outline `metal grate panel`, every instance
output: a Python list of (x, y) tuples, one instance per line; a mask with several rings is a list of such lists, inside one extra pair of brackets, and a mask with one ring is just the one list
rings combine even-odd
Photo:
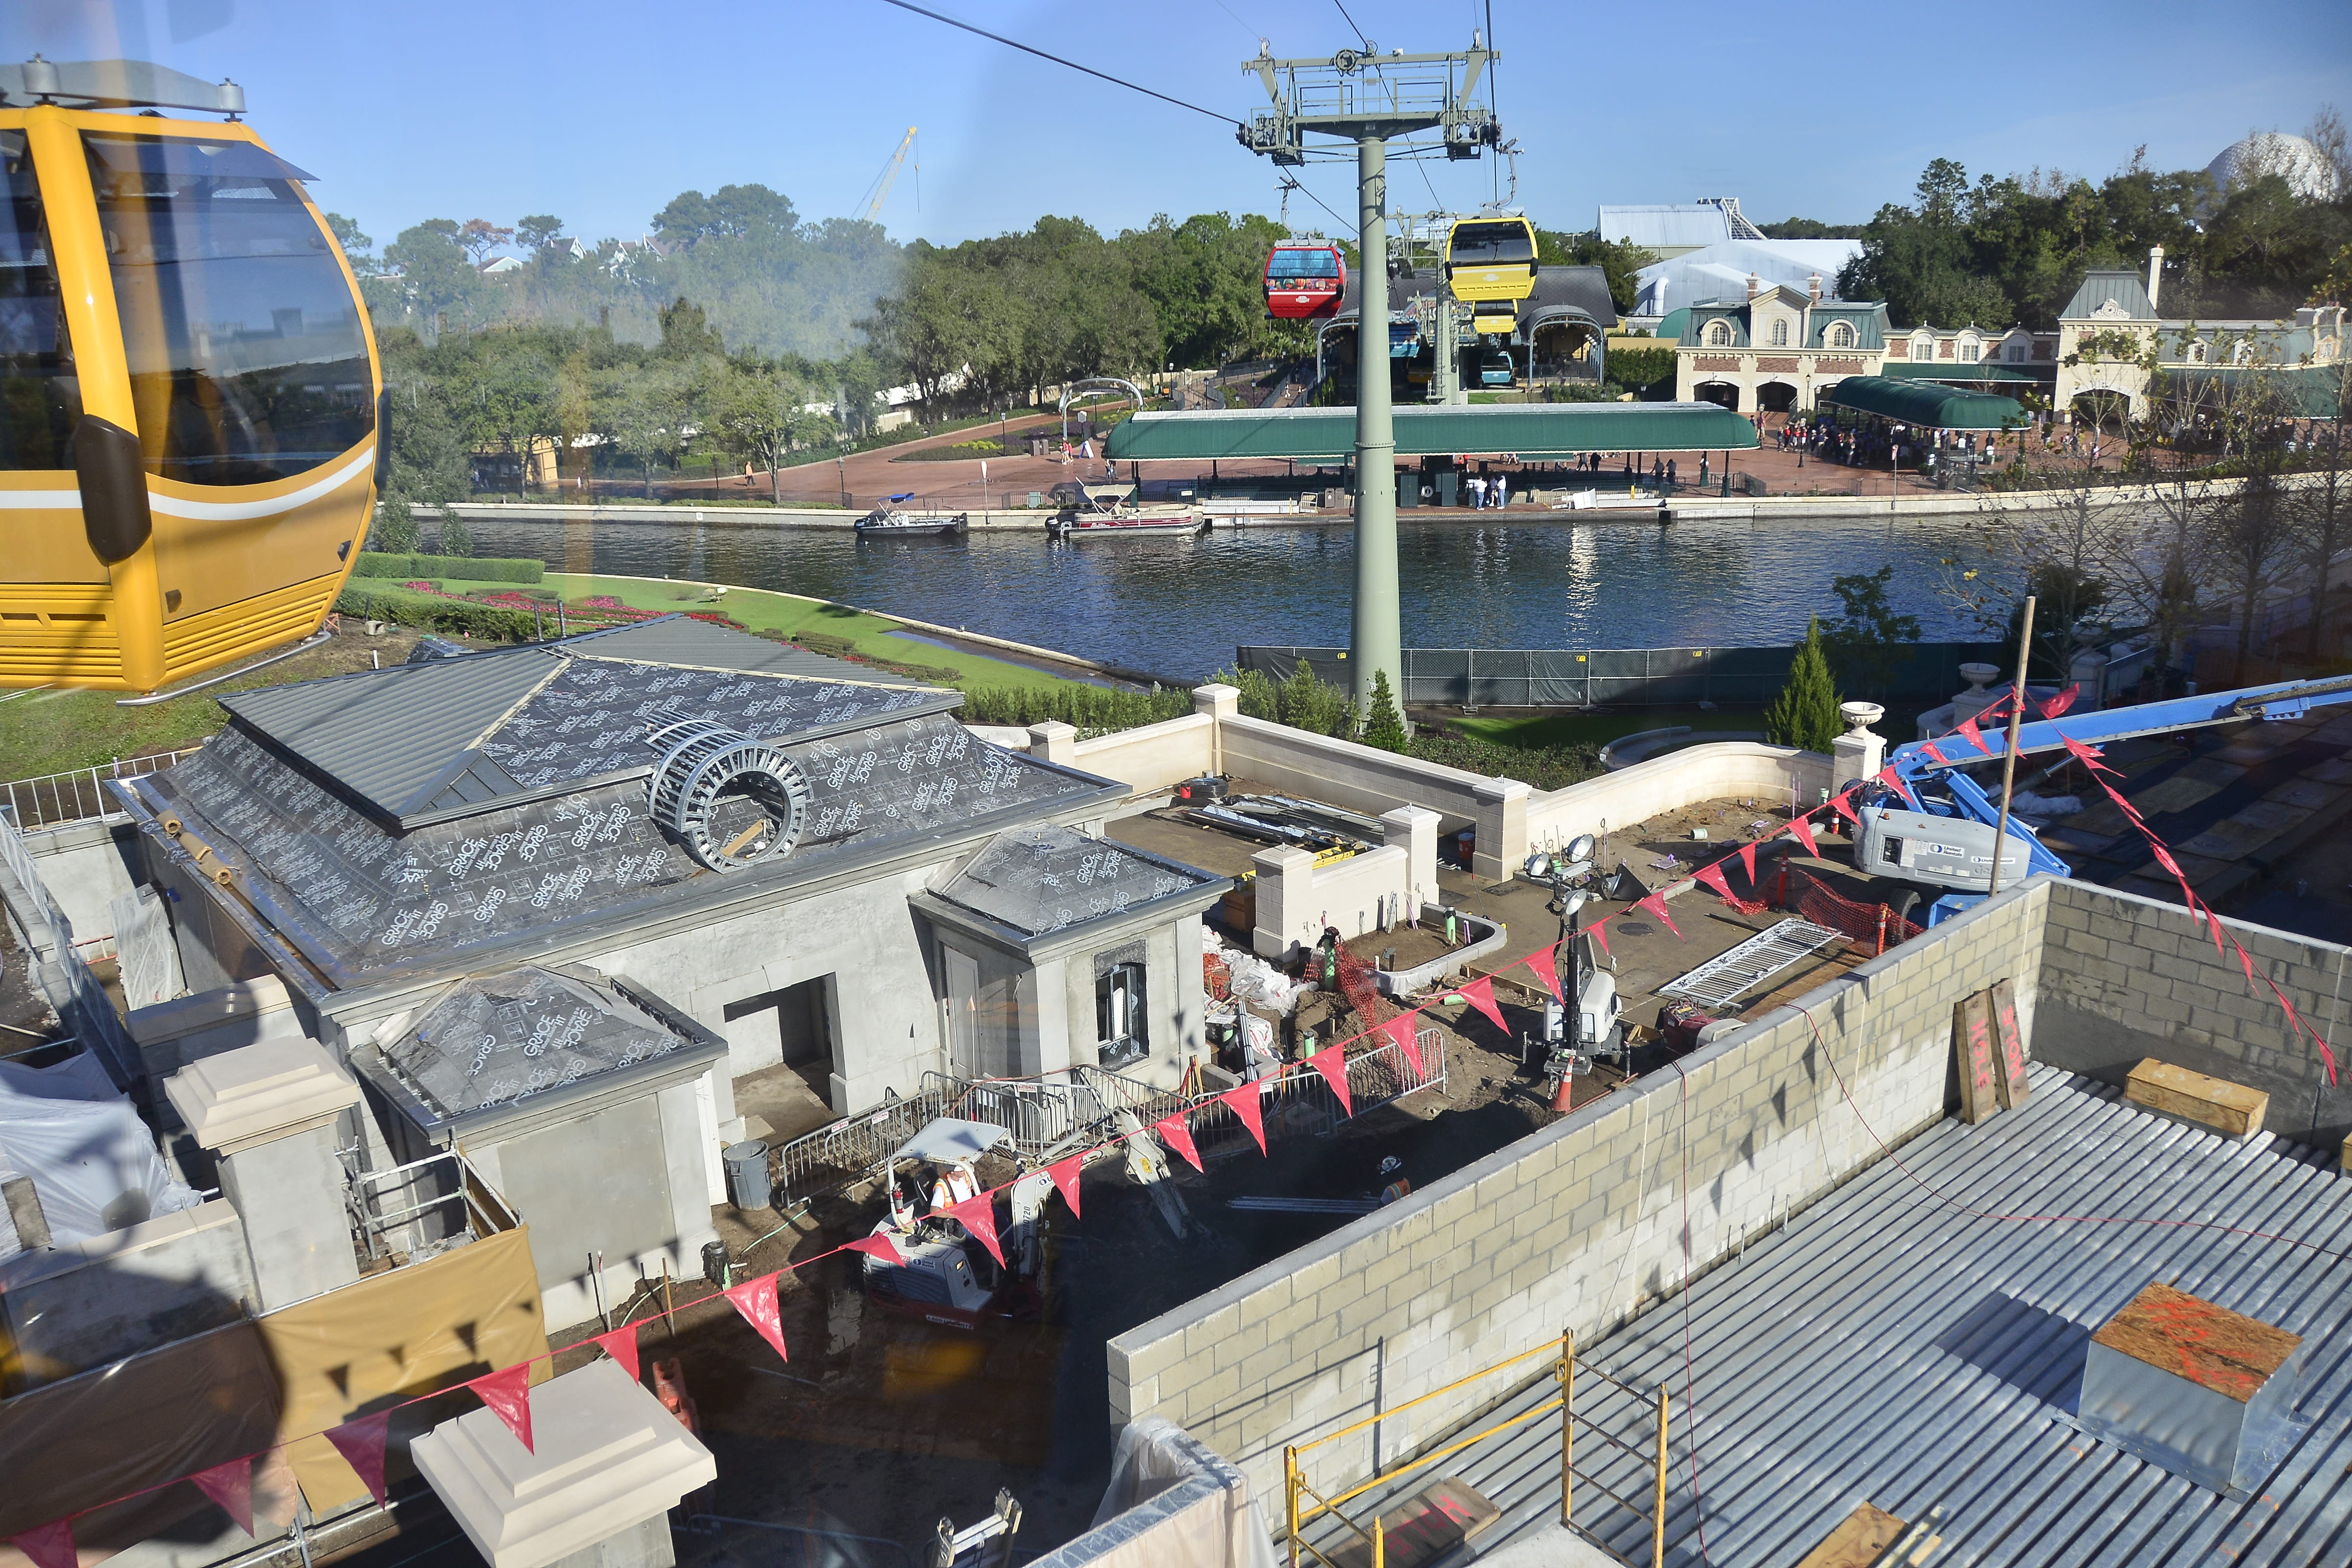
[(1844, 939), (1840, 932), (1795, 918), (1788, 918), (1661, 987), (1658, 995), (1688, 1001), (1708, 1009), (1724, 1006), (1772, 975)]

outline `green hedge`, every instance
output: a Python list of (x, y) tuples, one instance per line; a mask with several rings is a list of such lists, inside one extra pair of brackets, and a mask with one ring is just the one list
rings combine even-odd
[[(431, 631), (460, 634), (489, 641), (517, 643), (535, 640), (541, 634), (541, 617), (518, 610), (417, 593), (373, 582), (348, 584), (335, 603), (338, 614), (376, 619)], [(553, 617), (545, 617), (546, 632), (553, 635)]]
[(1010, 687), (967, 687), (961, 718), (970, 723), (1026, 726), (1051, 720), (1070, 723), (1086, 738), (1178, 718), (1193, 711), (1189, 691), (1157, 688), (1147, 692), (1075, 685), (1048, 688)]
[(362, 551), (353, 574), (354, 577), (404, 580), (453, 579), (537, 584), (544, 581), (545, 563), (535, 559), (490, 558), (395, 553)]

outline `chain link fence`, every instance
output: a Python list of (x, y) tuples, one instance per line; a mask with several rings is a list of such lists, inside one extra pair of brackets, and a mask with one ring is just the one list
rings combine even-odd
[[(1461, 707), (1689, 706), (1706, 701), (1727, 706), (1761, 706), (1774, 700), (1785, 681), (1796, 651), (1795, 647), (1669, 647), (1630, 649), (1497, 649), (1404, 648), (1403, 703)], [(1923, 642), (1897, 651), (1885, 684), (1871, 695), (1877, 701), (1940, 701), (1967, 687), (1958, 667), (1969, 662), (2001, 663), (2001, 650), (1992, 644)], [(1338, 647), (1247, 646), (1236, 648), (1237, 668), (1283, 681), (1304, 660), (1318, 678), (1344, 687), (1350, 679), (1345, 650)]]

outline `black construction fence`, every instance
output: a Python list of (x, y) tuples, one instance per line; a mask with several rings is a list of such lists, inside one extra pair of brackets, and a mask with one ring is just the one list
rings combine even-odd
[[(1763, 705), (1774, 700), (1785, 681), (1797, 649), (1793, 646), (1620, 649), (1403, 649), (1403, 703), (1436, 706), (1533, 708), (1612, 706)], [(1958, 666), (1974, 661), (2002, 666), (2002, 650), (1992, 643), (1918, 643), (1902, 650), (1884, 683), (1868, 694), (1873, 701), (1942, 701), (1967, 689)], [(1302, 658), (1320, 679), (1344, 686), (1350, 680), (1345, 650), (1334, 647), (1237, 647), (1237, 667), (1279, 680), (1290, 678)]]

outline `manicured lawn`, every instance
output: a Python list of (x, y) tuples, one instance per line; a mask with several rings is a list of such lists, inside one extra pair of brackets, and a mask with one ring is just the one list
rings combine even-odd
[(1533, 749), (1584, 744), (1598, 746), (1635, 732), (1684, 725), (1695, 731), (1764, 731), (1763, 712), (1758, 709), (1651, 708), (1507, 717), (1447, 715), (1446, 721), (1465, 734), (1512, 747)]

